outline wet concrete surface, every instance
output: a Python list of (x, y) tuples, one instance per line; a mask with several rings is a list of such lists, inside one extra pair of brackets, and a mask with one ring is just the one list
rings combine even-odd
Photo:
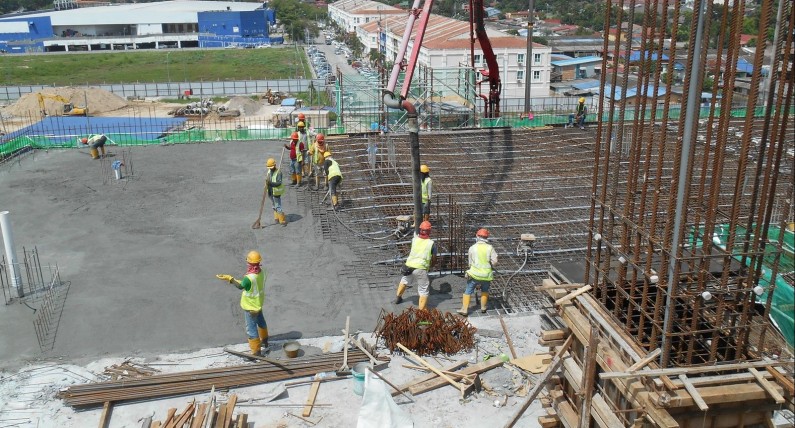
[[(27, 360), (57, 357), (75, 361), (105, 355), (149, 354), (246, 343), (239, 290), (215, 278), (215, 274), (228, 273), (240, 278), (245, 272), (245, 255), (251, 248), (261, 251), (267, 274), (265, 315), (273, 340), (338, 334), (350, 314), (352, 330), (373, 331), (382, 305), (391, 306), (394, 289), (362, 288), (354, 280), (340, 276), (342, 263), (356, 259), (348, 247), (321, 239), (310, 209), (298, 203), (298, 192), (306, 191), (290, 187), (286, 161), (283, 165), (288, 186), (283, 202), (289, 223), (286, 227), (275, 225), (269, 200), (265, 204), (261, 229), (252, 229), (260, 204), (266, 159), (273, 156), (278, 161), (282, 146), (280, 141), (262, 141), (137, 147), (131, 148), (135, 177), (103, 183), (101, 161), (91, 159), (85, 149), (41, 151), (0, 167), (0, 210), (10, 210), (17, 249), (37, 247), (43, 264), (58, 264), (62, 279), (71, 283), (52, 351), (40, 352), (33, 327), (34, 311), (21, 304), (0, 306), (0, 368), (22, 364)], [(108, 164), (121, 149), (110, 146)], [(411, 290), (403, 307), (417, 297)]]

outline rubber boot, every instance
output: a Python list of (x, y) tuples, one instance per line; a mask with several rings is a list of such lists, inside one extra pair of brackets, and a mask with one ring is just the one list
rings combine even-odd
[(268, 331), (267, 327), (263, 328), (257, 327), (258, 333), (261, 343), (261, 348), (265, 349), (269, 348), (268, 337)]
[(423, 310), (426, 308), (427, 300), (428, 300), (428, 296), (419, 296), (418, 307), (418, 309)]
[(259, 338), (254, 338), (256, 339), (248, 339), (249, 345), (250, 346), (251, 354), (255, 356), (261, 356), (260, 349), (261, 342)]
[(315, 188), (316, 190), (320, 190), (320, 180), (318, 176), (317, 175), (313, 178), (315, 178)]
[(460, 310), (456, 312), (463, 316), (468, 316), (468, 310), (470, 303), (471, 299), (471, 295), (467, 294), (463, 294), (462, 301), (462, 306)]
[(291, 174), (291, 185), (296, 185), (296, 174)]
[(96, 148), (92, 148), (91, 147), (90, 152), (92, 159), (98, 159), (99, 157), (98, 151)]
[(274, 219), (276, 223), (280, 223), (280, 216), (279, 212), (275, 211), (273, 212), (274, 216)]
[(100, 146), (100, 150), (102, 157), (105, 157), (106, 151), (105, 153), (105, 148), (104, 146)]
[(488, 293), (482, 291), (481, 296), (481, 313), (486, 313), (487, 311)]
[(301, 186), (302, 176), (301, 174), (296, 174), (296, 179), (298, 187), (299, 186)]
[(286, 218), (285, 219), (286, 215), (282, 212), (280, 213), (279, 214), (279, 222), (282, 226), (286, 226), (287, 225)]
[(338, 205), (338, 197), (336, 195), (332, 195), (331, 197), (332, 203), (332, 205), (335, 209)]
[(402, 295), (405, 291), (407, 287), (405, 283), (400, 282), (398, 287), (397, 294), (397, 296), (394, 302), (395, 304), (399, 304), (402, 303), (403, 299), (402, 300)]

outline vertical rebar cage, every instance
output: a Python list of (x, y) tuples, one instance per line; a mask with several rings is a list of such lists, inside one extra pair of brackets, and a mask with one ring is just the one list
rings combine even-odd
[[(639, 47), (628, 37), (605, 38), (603, 69), (618, 70), (609, 82), (603, 73), (599, 115), (605, 118), (597, 126), (586, 270), (586, 280), (594, 286), (594, 295), (624, 326), (628, 334), (649, 351), (662, 347), (661, 365), (689, 366), (720, 361), (734, 361), (780, 353), (781, 339), (768, 321), (777, 286), (792, 294), (793, 246), (792, 222), (793, 80), (793, 16), (790, 2), (782, 2), (785, 12), (776, 24), (771, 18), (773, 1), (762, 1), (759, 35), (778, 24), (769, 76), (764, 77), (766, 39), (759, 37), (750, 77), (751, 92), (746, 96), (733, 92), (738, 74), (740, 27), (746, 2), (726, 2), (722, 5), (697, 0), (691, 26), (682, 104), (685, 114), (671, 115), (673, 75), (660, 64), (664, 45), (671, 47), (666, 53), (672, 62), (678, 55), (676, 43), (665, 42), (669, 35), (659, 31), (657, 7), (647, 8), (642, 25), (654, 31), (642, 31), (639, 59), (630, 64), (629, 52)], [(622, 3), (606, 10), (605, 28), (619, 27), (631, 35), (635, 19), (632, 6), (627, 16)], [(710, 100), (704, 103), (702, 93), (705, 77), (714, 78)], [(720, 35), (702, 35), (714, 19), (719, 23)], [(671, 34), (676, 34), (679, 21), (677, 7), (673, 9)], [(731, 109), (743, 102), (747, 115), (734, 117)], [(631, 99), (623, 95), (629, 87), (644, 95)], [(708, 59), (707, 49), (717, 44), (717, 56)], [(630, 68), (639, 70), (634, 83), (629, 80)], [(665, 12), (673, 4), (666, 0), (658, 3)], [(761, 120), (750, 113), (764, 110)]]

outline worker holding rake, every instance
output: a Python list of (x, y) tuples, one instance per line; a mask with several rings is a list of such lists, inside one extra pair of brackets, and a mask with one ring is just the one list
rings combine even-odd
[(228, 274), (220, 274), (215, 277), (233, 285), (242, 291), (240, 305), (244, 312), (248, 341), (252, 355), (261, 356), (261, 347), (267, 351), (269, 347), (268, 340), (268, 329), (263, 313), (263, 306), (265, 294), (264, 287), (267, 277), (267, 272), (261, 266), (262, 257), (258, 251), (250, 251), (246, 256), (247, 271), (244, 277), (239, 280)]

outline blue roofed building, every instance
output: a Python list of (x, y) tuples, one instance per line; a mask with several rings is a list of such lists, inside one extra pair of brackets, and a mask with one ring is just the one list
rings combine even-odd
[(592, 78), (599, 75), (601, 71), (602, 58), (598, 56), (586, 56), (581, 57), (566, 59), (555, 60), (551, 62), (552, 70), (552, 81), (570, 81), (580, 79)]

